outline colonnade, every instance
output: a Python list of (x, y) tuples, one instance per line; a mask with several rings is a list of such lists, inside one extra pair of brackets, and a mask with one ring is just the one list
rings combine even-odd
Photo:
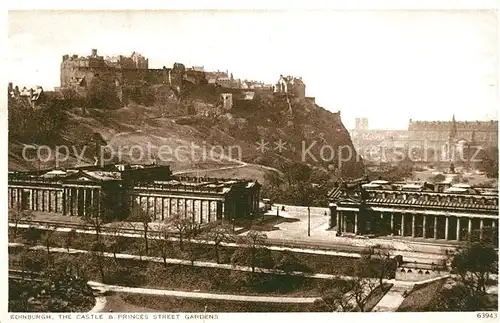
[(361, 216), (359, 211), (351, 211), (337, 210), (336, 223), (338, 232), (343, 233), (364, 234), (390, 235), (449, 240), (462, 240), (473, 231), (478, 230), (482, 236), (485, 227), (498, 227), (498, 219), (491, 217), (452, 216), (442, 215), (433, 215), (418, 213), (388, 212), (378, 212), (374, 211), (366, 212)]
[(177, 216), (184, 218), (193, 218), (194, 221), (198, 223), (206, 223), (222, 219), (224, 214), (227, 212), (225, 205), (222, 200), (212, 199), (204, 199), (188, 197), (151, 196), (139, 195), (129, 196), (129, 206), (132, 207), (136, 205), (140, 206), (142, 210), (154, 220), (164, 220), (170, 217)]
[(98, 207), (99, 203), (100, 186), (65, 186), (61, 188), (39, 187), (8, 187), (8, 203), (10, 208), (19, 208), (25, 210), (29, 210), (52, 213), (59, 213), (64, 215), (77, 216), (83, 216), (91, 212), (94, 206)]

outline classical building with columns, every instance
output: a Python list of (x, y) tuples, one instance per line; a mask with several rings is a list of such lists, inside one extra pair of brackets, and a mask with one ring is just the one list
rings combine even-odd
[(329, 193), (330, 207), (332, 219), (331, 226), (337, 228), (337, 235), (394, 236), (433, 239), (454, 240), (458, 241), (463, 240), (472, 232), (478, 232), (482, 236), (488, 229), (496, 235), (498, 224), (498, 191), (477, 188), (473, 188), (465, 184), (452, 185), (447, 183), (430, 184), (426, 183), (406, 183), (392, 184), (382, 180), (369, 182), (364, 179), (353, 182), (339, 184)]
[(8, 199), (9, 207), (68, 216), (83, 216), (94, 213), (99, 214), (110, 220), (125, 220), (134, 206), (140, 206), (153, 220), (162, 221), (174, 216), (188, 217), (199, 223), (206, 223), (225, 219), (230, 220), (252, 218), (258, 211), (260, 185), (257, 181), (230, 179), (222, 179), (173, 176), (168, 166), (148, 165), (110, 165), (103, 167), (93, 166), (70, 169), (32, 172), (9, 172), (8, 181)]

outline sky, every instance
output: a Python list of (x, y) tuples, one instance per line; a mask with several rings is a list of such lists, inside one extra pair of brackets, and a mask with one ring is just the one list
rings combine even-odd
[(369, 118), (369, 127), (375, 129), (406, 129), (410, 118), (414, 120), (451, 120), (453, 113), (457, 120), (484, 120), (497, 119), (498, 101), (499, 23), (495, 11), (390, 11), (386, 10), (370, 11), (303, 11), (9, 11), (8, 16), (8, 47), (7, 70), (9, 80), (18, 85), (40, 85), (47, 89), (59, 86), (60, 64), (64, 54), (89, 55), (93, 47), (103, 56), (123, 54), (130, 55), (134, 50), (149, 58), (149, 68), (159, 68), (180, 62), (188, 66), (204, 66), (206, 70), (228, 70), (237, 78), (259, 80), (269, 83), (275, 83), (281, 74), (301, 76), (306, 84), (306, 95), (315, 97), (318, 104), (332, 112), (341, 111), (342, 122), (348, 128), (353, 128), (356, 116)]

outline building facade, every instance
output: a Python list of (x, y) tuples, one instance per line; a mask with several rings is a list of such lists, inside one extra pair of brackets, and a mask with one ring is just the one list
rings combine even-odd
[(291, 95), (296, 97), (300, 99), (305, 99), (305, 88), (306, 88), (305, 84), (299, 76), (299, 78), (290, 76), (285, 76), (281, 75), (278, 81), (274, 87), (274, 93), (278, 93)]
[[(399, 149), (411, 150), (416, 155), (415, 162), (426, 157), (432, 161), (438, 160), (454, 161), (467, 147), (478, 148), (489, 148), (498, 147), (498, 121), (493, 120), (487, 121), (456, 121), (454, 115), (450, 121), (409, 121), (408, 130), (372, 129), (368, 129), (368, 118), (356, 118), (356, 127), (349, 131), (354, 145), (359, 154), (368, 160), (373, 156), (377, 159), (383, 159), (384, 154), (379, 152), (382, 150)], [(427, 154), (423, 154), (424, 150), (427, 150)]]
[(469, 143), (483, 147), (498, 147), (498, 121), (494, 120), (486, 121), (456, 121), (454, 115), (451, 121), (414, 121), (410, 119), (408, 130), (409, 144), (413, 146), (425, 147), (437, 150), (447, 150), (450, 145), (454, 146), (461, 142)]
[(179, 76), (177, 72), (173, 71), (176, 67), (175, 63), (173, 68), (149, 69), (149, 60), (138, 53), (134, 52), (129, 57), (121, 55), (112, 57), (105, 57), (98, 55), (97, 49), (92, 49), (90, 56), (64, 55), (62, 59), (60, 71), (60, 84), (61, 88), (70, 88), (74, 90), (79, 94), (84, 96), (88, 87), (94, 78), (98, 78), (111, 84), (116, 84), (117, 88), (124, 85), (140, 85), (145, 83), (152, 84), (169, 84), (180, 83), (178, 79), (176, 83), (171, 79), (176, 78), (182, 79), (184, 72)]
[(368, 182), (361, 180), (353, 183), (343, 183), (334, 188), (329, 195), (332, 226), (337, 227), (337, 235), (357, 235), (396, 236), (429, 239), (454, 240), (458, 241), (463, 240), (470, 234), (479, 231), (481, 235), (489, 229), (497, 233), (498, 225), (498, 191), (481, 191), (477, 189), (451, 188), (443, 190), (445, 184), (410, 184), (396, 185), (381, 181)]
[(93, 166), (64, 170), (56, 170), (41, 172), (9, 172), (8, 183), (8, 207), (67, 216), (84, 216), (98, 214), (111, 221), (126, 219), (134, 207), (139, 207), (153, 220), (162, 221), (175, 216), (192, 219), (199, 224), (220, 220), (251, 219), (258, 211), (260, 184), (254, 181), (187, 177), (173, 177), (168, 166), (146, 165), (111, 165), (104, 167)]

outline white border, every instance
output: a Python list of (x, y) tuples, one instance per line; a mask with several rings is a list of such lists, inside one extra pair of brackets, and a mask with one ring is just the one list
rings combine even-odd
[[(382, 1), (356, 0), (314, 0), (300, 1), (296, 0), (280, 1), (258, 0), (248, 1), (214, 0), (210, 1), (194, 0), (163, 1), (159, 0), (125, 1), (94, 0), (78, 1), (58, 1), (12, 0), (8, 2), (3, 0), (0, 21), (3, 32), (0, 40), (1, 44), (7, 44), (7, 18), (8, 10), (50, 10), (56, 8), (60, 10), (127, 10), (131, 9), (140, 10), (201, 10), (205, 9), (216, 10), (333, 10), (400, 10), (404, 9), (421, 10), (450, 10), (483, 9), (497, 10), (500, 6), (500, 2), (493, 0), (473, 0), (469, 1), (459, 0), (428, 0), (408, 1), (386, 0)], [(438, 321), (469, 322), (480, 321), (474, 313), (410, 313), (350, 313), (309, 313), (305, 314), (289, 313), (254, 313), (250, 314), (242, 313), (219, 313), (219, 319), (213, 321), (222, 322), (291, 321), (301, 321), (309, 319), (314, 322), (356, 322), (369, 319), (375, 322), (406, 322)], [(1, 128), (4, 132), (0, 145), (4, 152), (1, 162), (4, 170), (1, 175), (4, 184), (0, 188), (0, 193), (2, 197), (7, 197), (7, 167), (8, 163), (7, 144), (7, 115), (6, 98), (5, 94), (0, 97), (0, 119), (2, 123)], [(0, 259), (4, 260), (0, 266), (0, 274), (3, 284), (1, 296), (0, 321), (11, 322), (7, 313), (7, 285), (8, 279), (7, 242), (0, 252)], [(4, 224), (1, 228), (0, 234), (6, 241), (8, 223), (6, 198), (2, 198)], [(5, 74), (4, 59), (0, 67), (0, 74), (5, 87), (7, 83), (7, 78)], [(7, 46), (0, 44), (0, 51), (5, 60), (4, 50)], [(190, 322), (200, 322), (201, 320), (182, 320)], [(488, 319), (481, 319), (482, 322), (493, 321)], [(500, 62), (500, 50), (498, 56)]]

